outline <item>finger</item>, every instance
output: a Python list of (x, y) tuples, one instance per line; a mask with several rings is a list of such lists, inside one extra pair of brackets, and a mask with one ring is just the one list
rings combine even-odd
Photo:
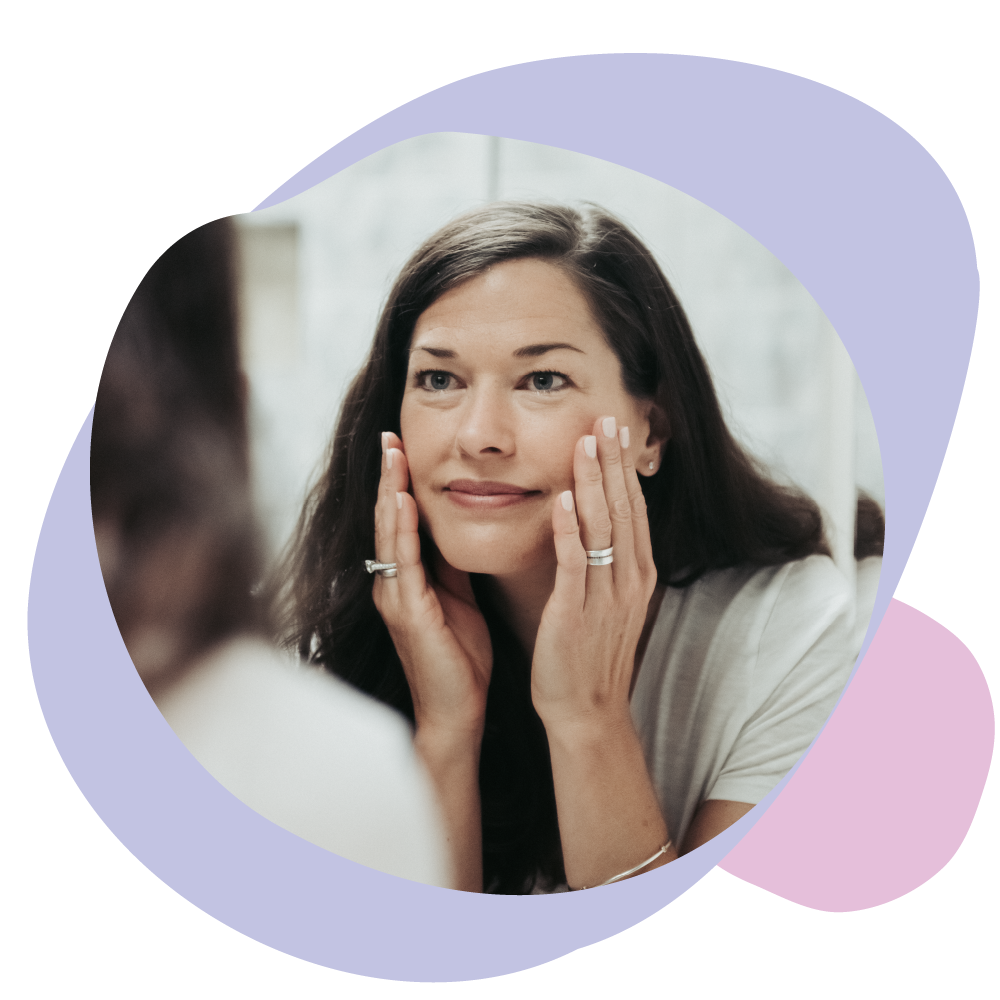
[(613, 577), (617, 580), (637, 575), (634, 550), (632, 512), (622, 462), (622, 451), (619, 434), (615, 418), (610, 416), (600, 419), (595, 426), (599, 460), (601, 465), (606, 503), (611, 524), (611, 544), (614, 549)]
[(634, 456), (627, 428), (622, 428), (619, 433), (619, 439), (622, 449), (622, 468), (630, 505), (633, 543), (636, 564), (641, 574), (645, 575), (653, 569), (654, 565), (645, 499), (635, 465)]
[(397, 576), (386, 583), (395, 582), (399, 588), (400, 599), (412, 606), (423, 598), (427, 587), (426, 576), (421, 558), (419, 531), (419, 518), (415, 500), (410, 494), (402, 491), (396, 493), (393, 502), (397, 509), (395, 551), (395, 560), (397, 567)]
[(583, 608), (586, 596), (587, 560), (582, 540), (572, 492), (567, 490), (556, 497), (553, 504), (552, 519), (554, 541), (557, 560), (557, 567), (553, 598), (573, 608)]
[(578, 441), (574, 454), (575, 506), (584, 548), (590, 550), (605, 549), (611, 545), (612, 527), (605, 494), (602, 470), (598, 456), (598, 444), (596, 435), (587, 435)]
[[(582, 547), (586, 550), (605, 550), (612, 547), (612, 527), (604, 489), (603, 475), (598, 454), (598, 443), (596, 435), (589, 435), (578, 442), (574, 458), (574, 471), (576, 482), (575, 499), (580, 530)], [(586, 586), (587, 593), (599, 601), (609, 601), (614, 582), (613, 563), (597, 566), (588, 566)]]
[(397, 492), (406, 491), (408, 484), (408, 467), (405, 455), (396, 445), (398, 438), (394, 435), (387, 433), (382, 435), (382, 450), (381, 475), (377, 497), (375, 516), (375, 537), (376, 547), (375, 558), (381, 562), (395, 562), (395, 550), (397, 507), (395, 497)]

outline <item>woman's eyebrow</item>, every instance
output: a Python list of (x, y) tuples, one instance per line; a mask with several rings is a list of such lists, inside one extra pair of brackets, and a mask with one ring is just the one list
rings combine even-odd
[[(516, 358), (535, 358), (555, 350), (566, 349), (581, 353), (587, 353), (572, 344), (561, 343), (547, 343), (525, 346), (514, 351), (512, 356)], [(414, 346), (410, 352), (421, 351), (428, 353), (434, 357), (442, 359), (453, 359), (458, 356), (456, 350), (424, 346)]]
[(586, 353), (579, 348), (569, 343), (546, 343), (527, 346), (518, 349), (513, 352), (513, 357), (518, 358), (532, 358), (537, 357), (554, 350), (566, 349), (574, 351), (578, 353)]
[(452, 359), (457, 357), (457, 352), (453, 350), (422, 346), (417, 346), (412, 348), (410, 353), (417, 351), (423, 351), (428, 353), (437, 358)]

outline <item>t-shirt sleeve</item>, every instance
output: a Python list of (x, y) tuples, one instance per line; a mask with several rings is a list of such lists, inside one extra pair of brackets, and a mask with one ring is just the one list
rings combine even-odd
[(747, 696), (747, 718), (707, 799), (757, 803), (781, 780), (819, 733), (836, 704), (850, 674), (852, 663), (850, 644), (853, 608), (848, 584), (829, 558), (814, 557), (787, 566), (761, 636), (753, 676)]

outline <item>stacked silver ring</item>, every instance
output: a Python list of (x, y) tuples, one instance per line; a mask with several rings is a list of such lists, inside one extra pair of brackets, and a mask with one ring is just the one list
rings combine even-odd
[(587, 561), (589, 566), (601, 566), (613, 564), (613, 547), (600, 550), (586, 550)]
[(384, 578), (391, 578), (397, 576), (397, 566), (395, 562), (389, 563), (382, 563), (375, 560), (365, 560), (365, 565), (366, 571), (370, 574), (377, 573)]

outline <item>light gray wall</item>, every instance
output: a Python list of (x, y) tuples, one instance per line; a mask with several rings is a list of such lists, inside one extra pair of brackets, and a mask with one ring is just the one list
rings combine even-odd
[(855, 489), (859, 486), (884, 502), (877, 438), (863, 391), (837, 335), (808, 293), (777, 259), (738, 227), (694, 199), (659, 182), (610, 163), (545, 146), (464, 134), (438, 134), (415, 138), (379, 152), (284, 204), (239, 218), (244, 247), (243, 320), (246, 363), (252, 389), (252, 434), (258, 503), (272, 550), (280, 548), (294, 523), (308, 484), (321, 462), (343, 392), (368, 350), (379, 309), (399, 268), (422, 241), (457, 213), (499, 197), (598, 202), (632, 226), (654, 252), (688, 313), (734, 433), (781, 478), (798, 483), (823, 506), (839, 562), (850, 575)]

